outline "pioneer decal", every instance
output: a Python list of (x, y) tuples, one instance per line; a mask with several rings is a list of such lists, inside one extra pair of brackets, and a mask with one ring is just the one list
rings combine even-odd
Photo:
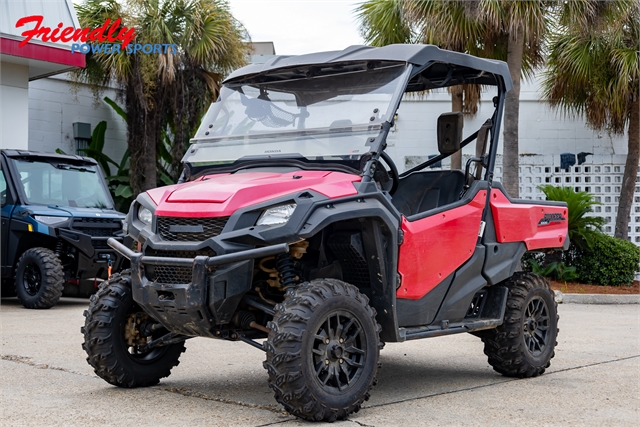
[(203, 233), (204, 231), (203, 226), (201, 225), (177, 225), (173, 224), (175, 225), (170, 225), (169, 230), (169, 232), (176, 233)]
[(538, 223), (538, 226), (542, 226), (547, 225), (554, 223), (561, 222), (567, 220), (559, 213), (552, 213), (548, 214), (544, 214), (543, 219), (542, 217)]

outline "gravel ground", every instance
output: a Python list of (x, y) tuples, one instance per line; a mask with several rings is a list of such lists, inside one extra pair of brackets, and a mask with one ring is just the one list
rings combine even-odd
[[(563, 304), (559, 306), (560, 322), (559, 344), (550, 369), (540, 378), (516, 380), (500, 376), (487, 364), (480, 340), (467, 334), (401, 343), (388, 343), (382, 353), (383, 368), (371, 398), (360, 412), (332, 426), (566, 426), (640, 426), (640, 305), (599, 305)], [(80, 331), (87, 300), (63, 299), (59, 305), (49, 310), (26, 310), (14, 299), (3, 299), (0, 308), (0, 321), (2, 345), (0, 364), (0, 425), (5, 426), (226, 426), (293, 426), (312, 425), (286, 414), (276, 403), (266, 383), (267, 375), (261, 365), (265, 354), (245, 344), (197, 338), (187, 341), (187, 350), (171, 376), (155, 387), (127, 390), (111, 386), (96, 376), (85, 360)]]

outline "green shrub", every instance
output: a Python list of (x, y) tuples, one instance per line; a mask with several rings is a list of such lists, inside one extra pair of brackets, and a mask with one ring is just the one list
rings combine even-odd
[(615, 238), (598, 232), (594, 237), (590, 248), (577, 250), (572, 255), (573, 260), (572, 264), (577, 268), (579, 282), (615, 286), (631, 284), (639, 267), (640, 259), (640, 247), (626, 240)]

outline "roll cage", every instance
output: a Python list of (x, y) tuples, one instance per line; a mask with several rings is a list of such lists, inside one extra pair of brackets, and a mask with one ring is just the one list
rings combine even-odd
[[(277, 56), (262, 64), (252, 64), (235, 71), (222, 83), (227, 86), (236, 86), (240, 84), (259, 84), (268, 88), (270, 83), (287, 81), (299, 104), (305, 105), (323, 98), (327, 94), (314, 94), (308, 82), (308, 77), (343, 75), (347, 77), (359, 69), (374, 70), (401, 64), (408, 68), (407, 79), (391, 100), (390, 111), (395, 113), (405, 93), (425, 91), (465, 84), (477, 84), (485, 86), (497, 86), (497, 96), (493, 98), (494, 112), (487, 128), (490, 134), (490, 142), (487, 155), (481, 161), (486, 170), (484, 180), (492, 183), (500, 124), (496, 118), (502, 116), (505, 95), (513, 86), (506, 63), (444, 50), (432, 45), (391, 45), (380, 48), (353, 46), (341, 51), (324, 52), (298, 56)], [(369, 126), (370, 130), (378, 130), (378, 135), (367, 142), (369, 150), (360, 157), (359, 161), (345, 160), (340, 162), (320, 161), (307, 161), (304, 157), (296, 158), (289, 156), (270, 156), (266, 158), (242, 158), (232, 164), (212, 166), (197, 166), (189, 162), (188, 155), (183, 159), (185, 170), (184, 179), (188, 180), (213, 172), (233, 172), (244, 168), (261, 166), (274, 161), (308, 169), (322, 168), (361, 174), (364, 183), (372, 180), (374, 171), (372, 167), (380, 158), (386, 147), (386, 138), (394, 123), (394, 114), (388, 114), (385, 121)], [(401, 174), (402, 177), (423, 169), (451, 155), (442, 154)], [(479, 129), (460, 143), (462, 148), (477, 138)], [(191, 143), (203, 142), (208, 140), (201, 135)], [(312, 129), (304, 132), (322, 131)]]

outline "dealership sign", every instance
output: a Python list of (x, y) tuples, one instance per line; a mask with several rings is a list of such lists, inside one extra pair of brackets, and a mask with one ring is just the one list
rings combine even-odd
[(138, 44), (132, 43), (136, 35), (134, 28), (121, 27), (121, 17), (112, 22), (108, 17), (102, 26), (93, 29), (89, 28), (75, 28), (71, 26), (65, 27), (63, 23), (58, 23), (57, 27), (51, 28), (42, 25), (44, 17), (40, 15), (34, 15), (20, 18), (14, 27), (19, 28), (29, 24), (34, 24), (33, 28), (23, 31), (21, 35), (25, 37), (18, 46), (23, 47), (33, 39), (39, 39), (44, 42), (74, 42), (71, 47), (71, 53), (77, 52), (82, 54), (93, 53), (113, 54), (120, 53), (132, 54), (137, 53), (149, 54), (154, 53), (177, 53), (177, 44)]

